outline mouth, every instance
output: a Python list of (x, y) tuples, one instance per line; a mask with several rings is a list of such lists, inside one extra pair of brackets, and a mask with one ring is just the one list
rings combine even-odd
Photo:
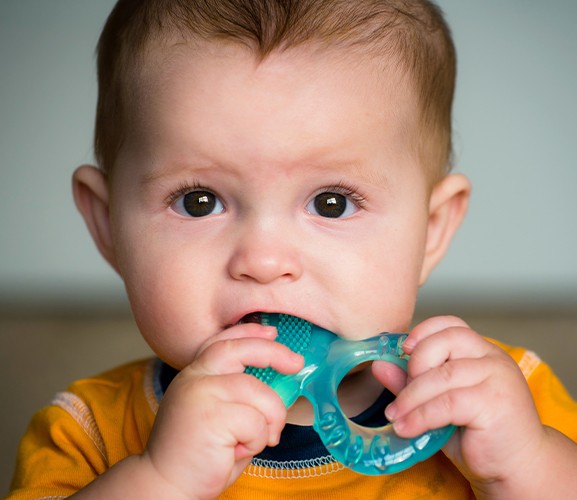
[(278, 316), (291, 316), (300, 320), (310, 322), (311, 320), (296, 315), (292, 313), (282, 312), (278, 311), (272, 312), (269, 310), (261, 310), (259, 311), (253, 311), (246, 314), (235, 322), (226, 327), (227, 328), (240, 325), (249, 324), (257, 324), (267, 326), (276, 326), (279, 320)]
[(254, 323), (258, 324), (262, 324), (262, 312), (258, 312), (256, 311), (247, 314), (240, 319), (236, 324), (238, 325)]

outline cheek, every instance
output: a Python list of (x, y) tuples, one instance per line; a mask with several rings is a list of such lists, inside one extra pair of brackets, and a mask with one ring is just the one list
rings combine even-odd
[(141, 239), (136, 235), (125, 232), (123, 237), (119, 238), (119, 269), (122, 276), (135, 320), (143, 337), (158, 356), (169, 364), (178, 368), (182, 368), (193, 360), (199, 347), (212, 332), (207, 323), (210, 312), (211, 297), (214, 296), (210, 276), (214, 272), (205, 261), (201, 266), (196, 258), (188, 252), (179, 251), (170, 244), (168, 239), (161, 236)]
[(374, 237), (368, 238), (366, 244), (359, 247), (355, 255), (349, 255), (348, 274), (349, 289), (348, 300), (354, 308), (350, 314), (357, 316), (363, 316), (362, 321), (375, 334), (384, 331), (406, 331), (411, 322), (418, 292), (424, 250), (425, 232), (423, 223), (414, 220), (413, 231), (409, 231), (404, 227), (373, 233)]
[(416, 265), (416, 260), (410, 257), (405, 253), (397, 253), (391, 252), (387, 255), (381, 255), (381, 261), (372, 261), (379, 263), (374, 266), (370, 266), (366, 271), (366, 285), (364, 295), (364, 307), (375, 329), (382, 331), (390, 331), (394, 332), (405, 331), (411, 322), (418, 291), (418, 281), (420, 267)]
[(156, 263), (152, 266), (142, 265), (128, 273), (125, 278), (125, 285), (135, 320), (143, 337), (157, 355), (167, 362), (174, 366), (181, 367), (192, 361), (200, 344), (204, 339), (198, 334), (199, 326), (194, 323), (195, 313), (200, 314), (194, 307), (200, 303), (191, 297), (185, 282), (175, 277), (174, 273), (179, 272), (171, 266)]

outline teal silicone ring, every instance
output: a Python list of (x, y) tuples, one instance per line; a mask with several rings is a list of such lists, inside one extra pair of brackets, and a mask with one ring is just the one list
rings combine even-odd
[(333, 457), (347, 467), (361, 474), (372, 475), (390, 474), (402, 471), (430, 457), (441, 449), (452, 435), (455, 429), (452, 425), (429, 431), (415, 438), (408, 439), (397, 436), (391, 424), (376, 428), (363, 427), (351, 421), (340, 408), (337, 396), (337, 388), (344, 377), (356, 366), (367, 361), (379, 360), (392, 363), (407, 371), (408, 356), (401, 349), (407, 334), (383, 333), (375, 337), (358, 341), (349, 341), (340, 338), (333, 333), (299, 318), (281, 314), (263, 314), (261, 319), (262, 323), (274, 326), (279, 330), (278, 340), (304, 356), (305, 364), (303, 369), (295, 375), (283, 375), (269, 368), (265, 369), (247, 368), (247, 373), (253, 374), (275, 390), (288, 408), (302, 395), (312, 403), (314, 411), (314, 428)]

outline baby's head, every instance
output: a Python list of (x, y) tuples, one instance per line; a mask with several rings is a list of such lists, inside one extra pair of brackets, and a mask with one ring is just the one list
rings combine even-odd
[(101, 169), (79, 168), (74, 177), (75, 199), (102, 254), (123, 278), (139, 330), (160, 357), (177, 368), (188, 364), (201, 343), (256, 311), (293, 314), (348, 338), (368, 337), (383, 331), (400, 331), (409, 327), (418, 290), (444, 253), (464, 213), (469, 189), (466, 178), (447, 174), (451, 149), (451, 108), (456, 60), (449, 34), (438, 10), (428, 2), (357, 0), (120, 0), (106, 25), (99, 46), (99, 97), (96, 128), (96, 154)]
[[(274, 54), (297, 48), (352, 56), (361, 60), (365, 57), (372, 58), (384, 73), (396, 72), (399, 82), (413, 90), (419, 114), (419, 129), (415, 138), (420, 160), (433, 179), (437, 179), (450, 169), (451, 149), (451, 112), (455, 81), (455, 51), (449, 30), (438, 7), (427, 0), (282, 0), (119, 0), (101, 35), (98, 50), (99, 95), (95, 133), (95, 153), (101, 169), (111, 173), (128, 127), (132, 106), (139, 106), (137, 91), (142, 84), (142, 71), (153, 48), (164, 47), (166, 57), (176, 50), (179, 43), (212, 42), (216, 43), (229, 42), (239, 44), (251, 50), (257, 60), (263, 60)], [(199, 43), (199, 51), (206, 45)]]

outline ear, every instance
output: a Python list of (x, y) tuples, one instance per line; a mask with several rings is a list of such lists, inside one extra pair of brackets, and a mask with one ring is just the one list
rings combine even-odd
[(460, 225), (467, 211), (471, 188), (470, 183), (466, 177), (460, 174), (450, 174), (441, 179), (433, 188), (429, 204), (429, 215), (426, 244), (423, 265), (419, 285), (424, 284), (432, 271), (444, 256), (452, 239)]
[(96, 245), (101, 254), (114, 269), (118, 271), (114, 255), (109, 216), (109, 193), (106, 175), (98, 168), (86, 164), (76, 169), (73, 175), (72, 182), (73, 194), (76, 205), (81, 214)]

